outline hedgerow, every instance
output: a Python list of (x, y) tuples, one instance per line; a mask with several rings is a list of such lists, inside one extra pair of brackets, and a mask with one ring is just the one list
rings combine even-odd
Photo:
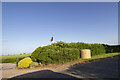
[[(78, 49), (72, 48), (63, 48), (55, 46), (46, 46), (44, 47), (40, 47), (35, 50), (32, 54), (31, 57), (33, 61), (41, 62), (42, 64), (57, 63), (62, 63), (74, 60), (79, 59), (80, 53)], [(36, 55), (37, 53), (37, 57), (33, 55)], [(38, 50), (41, 49), (40, 51)]]
[(67, 43), (63, 42), (59, 41), (61, 42), (53, 43), (52, 45), (64, 48), (76, 48), (80, 50), (81, 49), (90, 49), (93, 57), (93, 55), (105, 54), (103, 53), (105, 53), (105, 49), (103, 45), (101, 44), (91, 44), (76, 42), (78, 43)]
[(111, 45), (103, 44), (104, 48), (105, 46), (106, 53), (109, 53), (120, 52), (120, 45)]
[(80, 42), (76, 43), (67, 43), (63, 42), (59, 41), (61, 42), (54, 43), (50, 45), (42, 47), (39, 47), (34, 51), (33, 52), (31, 55), (31, 57), (33, 61), (37, 61), (38, 63), (47, 64), (58, 63), (62, 63), (70, 61), (78, 60), (80, 57), (80, 50), (83, 49), (90, 49), (91, 51), (92, 56), (96, 55), (103, 54), (105, 53), (105, 49), (103, 45), (101, 44), (95, 44), (79, 43)]

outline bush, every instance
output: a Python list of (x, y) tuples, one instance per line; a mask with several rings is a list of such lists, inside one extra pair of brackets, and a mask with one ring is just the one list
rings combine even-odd
[(26, 57), (28, 58), (25, 58), (19, 61), (18, 64), (18, 68), (27, 68), (31, 65), (30, 64), (32, 61), (30, 57)]
[(103, 54), (105, 53), (105, 49), (103, 45), (101, 44), (91, 44), (76, 42), (78, 43), (66, 43), (59, 41), (61, 42), (53, 43), (52, 45), (64, 48), (76, 48), (80, 50), (81, 49), (90, 49), (91, 51), (92, 56), (96, 55)]
[(105, 46), (106, 53), (109, 53), (120, 52), (120, 45), (109, 45), (103, 44), (104, 48)]
[(96, 55), (105, 54), (106, 51), (105, 50), (104, 46), (101, 44), (91, 44), (91, 47), (90, 48), (92, 56)]
[[(55, 47), (57, 46), (53, 47), (55, 46), (51, 47), (53, 49), (49, 49), (51, 48), (47, 46), (48, 47), (43, 47), (40, 52), (39, 51), (38, 50), (40, 49), (38, 48), (32, 53), (31, 57), (33, 61), (38, 61), (40, 63), (45, 64), (56, 63), (60, 63), (67, 62), (73, 60), (79, 59), (80, 57), (80, 53), (78, 49), (72, 48), (65, 48)], [(36, 52), (38, 52), (40, 53), (36, 54), (39, 56), (35, 57), (37, 56), (34, 56)], [(44, 50), (45, 49), (47, 50)]]
[(42, 47), (38, 47), (31, 55), (31, 57), (33, 61), (37, 61), (39, 63), (46, 64), (61, 63), (67, 62), (70, 61), (78, 60), (80, 57), (80, 49), (90, 49), (91, 51), (92, 56), (96, 55), (103, 54), (105, 53), (105, 49), (103, 45), (101, 44), (93, 44), (79, 43), (80, 42), (76, 43), (66, 43), (59, 41), (61, 42), (54, 43), (51, 45), (46, 46)]
[(38, 62), (31, 62), (30, 65), (30, 67), (38, 66)]

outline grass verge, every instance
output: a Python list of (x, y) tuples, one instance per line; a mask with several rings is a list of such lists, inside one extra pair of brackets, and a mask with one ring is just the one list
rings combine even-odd
[(112, 57), (120, 55), (120, 53), (106, 53), (104, 54), (93, 56), (89, 59), (80, 59), (81, 61), (90, 62), (98, 59), (105, 58)]

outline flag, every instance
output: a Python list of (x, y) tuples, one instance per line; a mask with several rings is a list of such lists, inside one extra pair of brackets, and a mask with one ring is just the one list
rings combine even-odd
[(51, 39), (51, 43), (53, 40), (53, 36)]

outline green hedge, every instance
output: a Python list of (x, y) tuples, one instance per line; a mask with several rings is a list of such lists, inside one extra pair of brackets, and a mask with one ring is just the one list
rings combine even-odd
[(93, 44), (79, 43), (80, 42), (76, 43), (67, 43), (63, 42), (59, 41), (61, 42), (54, 43), (51, 45), (46, 46), (42, 47), (38, 47), (31, 55), (32, 60), (43, 64), (58, 63), (62, 63), (70, 61), (78, 60), (80, 57), (80, 49), (90, 49), (93, 57), (95, 55), (103, 54), (105, 53), (105, 49), (103, 45), (101, 44)]
[(103, 44), (104, 48), (105, 46), (106, 53), (109, 53), (120, 52), (120, 45), (111, 45)]
[(35, 50), (32, 54), (31, 57), (33, 61), (41, 62), (43, 64), (58, 63), (62, 63), (70, 61), (76, 60), (80, 58), (80, 53), (78, 49), (72, 48), (63, 48), (55, 46), (47, 46), (43, 47), (40, 47)]
[(60, 47), (65, 48), (76, 48), (80, 50), (81, 49), (90, 49), (93, 57), (95, 55), (104, 54), (105, 53), (105, 49), (103, 45), (101, 44), (94, 44), (80, 43), (81, 42), (75, 43), (67, 43), (63, 42), (59, 41), (61, 42), (54, 43), (51, 45)]

